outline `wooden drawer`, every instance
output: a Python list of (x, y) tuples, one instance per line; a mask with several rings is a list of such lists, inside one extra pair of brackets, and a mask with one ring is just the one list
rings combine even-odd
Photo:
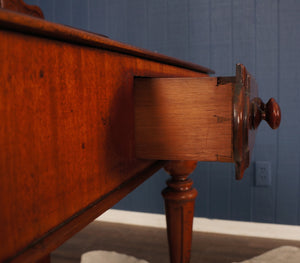
[(242, 64), (237, 64), (236, 69), (236, 76), (232, 77), (171, 78), (135, 78), (134, 88), (135, 108), (135, 132), (136, 152), (137, 158), (167, 160), (186, 160), (236, 162), (236, 178), (241, 179), (244, 171), (249, 165), (250, 155), (254, 145), (255, 132), (261, 120), (265, 119), (274, 130), (280, 123), (280, 108), (273, 98), (266, 105), (258, 98), (257, 85), (255, 80)]

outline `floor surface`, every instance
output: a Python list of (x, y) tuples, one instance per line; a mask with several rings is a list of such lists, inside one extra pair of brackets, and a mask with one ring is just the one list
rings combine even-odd
[[(114, 251), (134, 256), (138, 258), (147, 260), (151, 263), (169, 263), (166, 230), (164, 229), (118, 224), (95, 221), (73, 237), (52, 253), (51, 258), (53, 263), (79, 263), (81, 254), (93, 250), (101, 250)], [(191, 259), (191, 263), (222, 263), (237, 262), (251, 258), (271, 249), (279, 247), (284, 245), (288, 245), (300, 247), (300, 242), (295, 241), (275, 240), (271, 239), (224, 235), (199, 232), (193, 232), (193, 242)]]

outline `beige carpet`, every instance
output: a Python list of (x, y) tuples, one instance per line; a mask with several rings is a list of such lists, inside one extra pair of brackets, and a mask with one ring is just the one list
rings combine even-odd
[(130, 256), (112, 251), (104, 251), (98, 250), (96, 251), (90, 251), (86, 253), (84, 253), (81, 257), (81, 263), (150, 263), (147, 261), (138, 259), (132, 256)]
[[(242, 263), (300, 263), (300, 249), (296, 247), (290, 246), (283, 246), (278, 248), (271, 250), (261, 255), (245, 261), (239, 262)], [(81, 263), (150, 263), (147, 261), (143, 260), (135, 258), (136, 257), (126, 255), (111, 251), (103, 251), (99, 250), (97, 251), (92, 251), (85, 253), (81, 256)]]
[[(150, 263), (165, 263), (169, 262), (167, 234), (165, 229), (136, 226), (95, 221), (75, 235), (52, 253), (51, 257), (52, 263), (80, 263), (81, 255), (89, 251), (95, 251), (99, 250), (110, 251), (114, 251), (148, 261)], [(294, 241), (249, 237), (226, 235), (221, 234), (198, 232), (194, 232), (193, 237), (191, 263), (224, 263), (241, 262), (255, 257), (273, 249), (285, 246), (300, 247), (300, 241)], [(295, 262), (300, 263), (300, 260)], [(289, 263), (285, 260), (284, 263)]]
[(261, 255), (245, 261), (242, 261), (242, 263), (293, 263), (299, 263), (300, 261), (300, 250), (298, 247), (288, 246), (283, 246), (269, 251)]

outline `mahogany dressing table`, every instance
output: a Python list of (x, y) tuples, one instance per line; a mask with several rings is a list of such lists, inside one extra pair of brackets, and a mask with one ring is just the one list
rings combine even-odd
[(236, 77), (208, 77), (212, 70), (117, 42), (106, 37), (45, 21), (41, 10), (37, 7), (27, 5), (21, 0), (0, 0), (0, 82), (0, 146), (0, 262), (50, 262), (49, 253), (124, 197), (162, 167), (172, 176), (163, 194), (165, 200), (171, 263), (188, 263), (190, 256), (194, 203), (197, 192), (188, 176), (195, 168), (198, 161), (232, 162), (236, 164), (236, 178), (241, 180), (244, 170), (248, 167), (255, 134), (260, 121), (264, 118), (272, 128), (278, 128), (280, 121), (280, 109), (273, 98), (265, 105), (257, 96), (257, 87), (254, 79), (241, 64), (237, 65)]

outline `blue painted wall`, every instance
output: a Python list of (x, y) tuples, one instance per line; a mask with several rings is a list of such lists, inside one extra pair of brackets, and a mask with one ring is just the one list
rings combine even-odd
[[(192, 176), (199, 194), (196, 205), (196, 216), (215, 218), (300, 225), (300, 116), (299, 112), (300, 96), (300, 1), (296, 0), (153, 0), (54, 0), (50, 1), (40, 0), (26, 0), (27, 3), (38, 4), (43, 10), (47, 20), (69, 25), (107, 35), (113, 39), (200, 64), (214, 69), (217, 75), (235, 75), (235, 63), (242, 62), (256, 76), (260, 89), (260, 95), (265, 101), (272, 95), (280, 102), (283, 117), (281, 128), (277, 131), (271, 131), (265, 123), (261, 124), (256, 141), (256, 146), (252, 161), (270, 161), (272, 170), (272, 186), (264, 188), (254, 186), (254, 164), (252, 163), (241, 182), (235, 181), (233, 164), (200, 163)], [(165, 180), (169, 177), (161, 171), (114, 207), (119, 209), (163, 213), (163, 202), (160, 193), (165, 186)]]

